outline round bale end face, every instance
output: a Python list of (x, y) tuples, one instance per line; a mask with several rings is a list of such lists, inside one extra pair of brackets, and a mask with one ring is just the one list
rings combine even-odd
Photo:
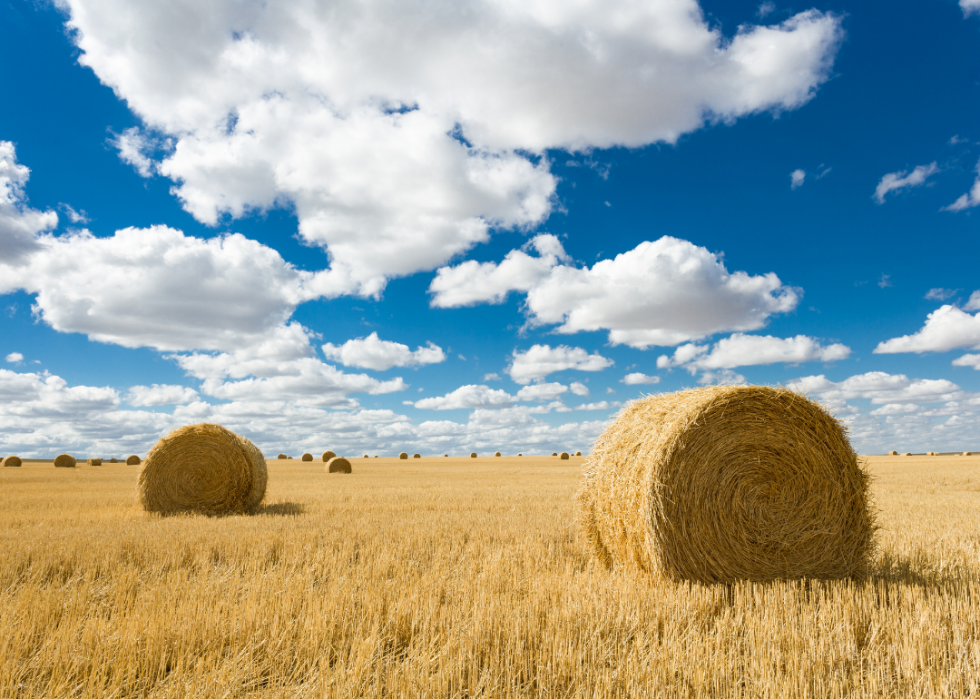
[(321, 458), (324, 463), (328, 462), (329, 460), (337, 456), (332, 450), (328, 450), (323, 453)]
[(576, 457), (580, 457), (582, 456), (582, 452), (580, 451), (576, 451), (575, 454)]
[(908, 452), (907, 452), (902, 455), (904, 456), (912, 456), (912, 453)]
[(114, 464), (119, 462), (119, 460), (118, 459), (113, 457), (114, 458), (110, 458), (109, 463), (110, 463)]
[(972, 454), (971, 452), (967, 451), (962, 453), (963, 456), (971, 456)]
[(76, 459), (72, 456), (68, 454), (60, 454), (54, 460), (54, 466), (58, 468), (76, 468)]
[(102, 459), (100, 458), (89, 458), (86, 463), (90, 466), (98, 466), (102, 465)]
[(10, 455), (3, 459), (3, 467), (22, 467), (22, 461), (18, 456)]
[(334, 457), (326, 464), (325, 469), (328, 473), (352, 473), (352, 467), (350, 461), (343, 457)]
[(600, 437), (589, 458), (577, 498), (581, 527), (596, 556), (609, 565), (636, 567), (667, 579), (717, 583), (741, 580), (764, 581), (801, 578), (840, 579), (865, 575), (874, 549), (875, 516), (869, 501), (869, 480), (839, 423), (818, 404), (788, 390), (758, 386), (714, 386), (645, 398), (629, 405)]
[(894, 450), (890, 450), (888, 455), (891, 456), (897, 456), (898, 454), (898, 452)]
[(521, 457), (522, 457), (522, 453), (520, 453), (516, 456)]
[(145, 510), (158, 513), (195, 512), (210, 514), (245, 513), (252, 511), (261, 503), (266, 491), (268, 476), (266, 461), (261, 451), (248, 440), (219, 425), (204, 423), (177, 429), (160, 439), (151, 451), (141, 469), (138, 481), (138, 500)]
[(559, 456), (558, 455), (558, 453), (556, 452), (554, 452), (550, 455), (553, 457)]
[(300, 459), (304, 462), (312, 462), (313, 458), (312, 454), (308, 453), (304, 453)]
[(126, 465), (140, 465), (142, 462), (141, 458), (137, 455), (130, 455), (126, 460)]
[(401, 459), (408, 459), (408, 454), (405, 452), (401, 452), (398, 458)]
[(288, 458), (286, 454), (284, 454), (280, 453), (277, 457), (277, 459), (284, 460)]
[(364, 453), (363, 458), (369, 458), (369, 455), (365, 454)]
[(476, 452), (472, 452), (470, 455), (470, 458), (477, 458), (477, 454)]
[(570, 458), (568, 453), (563, 451), (560, 455), (560, 459), (563, 460), (567, 460)]
[(417, 459), (421, 458), (421, 455), (419, 453), (415, 453), (413, 456), (413, 458)]
[(501, 457), (501, 452), (498, 451), (494, 453), (495, 458), (496, 457)]

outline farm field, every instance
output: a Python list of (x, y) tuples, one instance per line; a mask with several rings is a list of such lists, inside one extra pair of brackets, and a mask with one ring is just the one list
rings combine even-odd
[(49, 462), (25, 462), (21, 468), (0, 468), (0, 697), (351, 697), (358, 696), (509, 697), (746, 697), (979, 696), (980, 683), (980, 456), (867, 457), (882, 529), (874, 570), (868, 580), (703, 586), (660, 581), (630, 570), (609, 571), (593, 562), (579, 537), (573, 500), (584, 458), (526, 457), (352, 459), (354, 474), (326, 474), (320, 461), (269, 460), (269, 487), (262, 508), (251, 516), (147, 515), (134, 504), (138, 467), (119, 464), (56, 470)]

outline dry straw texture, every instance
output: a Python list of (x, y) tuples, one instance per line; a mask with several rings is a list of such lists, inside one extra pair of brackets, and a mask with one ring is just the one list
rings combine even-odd
[(264, 497), (267, 483), (267, 466), (261, 451), (248, 440), (216, 424), (203, 423), (177, 429), (160, 439), (151, 451), (139, 474), (138, 495), (140, 503), (147, 511), (164, 513), (191, 511), (213, 514), (248, 512), (256, 508)]
[(305, 462), (309, 462), (313, 461), (313, 457), (312, 454), (308, 453), (304, 453), (301, 458), (301, 460)]
[(408, 454), (405, 452), (401, 452), (399, 455), (399, 459), (406, 459), (408, 458)]
[(285, 454), (281, 453), (277, 456), (277, 459), (286, 459), (289, 457)]
[(16, 456), (12, 455), (3, 459), (3, 467), (22, 467), (22, 460)]
[(865, 575), (874, 547), (875, 521), (868, 494), (869, 481), (839, 423), (819, 405), (792, 391), (760, 386), (715, 386), (647, 397), (628, 405), (594, 445), (578, 495), (580, 523), (596, 555), (608, 564), (635, 566), (669, 579), (714, 582), (808, 578), (837, 579)]
[(328, 450), (323, 453), (321, 458), (324, 463), (328, 462), (329, 460), (337, 456), (336, 453), (331, 450)]
[(102, 459), (100, 458), (89, 458), (86, 463), (90, 466), (97, 466), (102, 465)]
[(894, 456), (898, 455), (898, 452), (894, 450), (888, 452), (890, 456)]
[(475, 452), (471, 452), (470, 454), (470, 458), (477, 458), (477, 453)]
[(415, 453), (412, 457), (417, 459), (422, 457), (421, 456), (419, 453)]
[(496, 457), (501, 457), (501, 452), (498, 451), (494, 453), (495, 458)]
[(350, 461), (343, 457), (333, 457), (326, 463), (325, 470), (329, 473), (352, 473), (352, 467)]
[(568, 453), (563, 451), (560, 455), (560, 459), (563, 460), (567, 460), (570, 458)]
[(126, 465), (140, 465), (142, 461), (138, 455), (130, 455), (126, 460)]
[(54, 466), (60, 468), (74, 468), (76, 465), (76, 459), (72, 456), (68, 454), (61, 454), (54, 459)]

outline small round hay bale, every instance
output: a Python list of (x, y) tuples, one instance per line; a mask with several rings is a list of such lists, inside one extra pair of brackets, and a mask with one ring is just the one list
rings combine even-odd
[(406, 459), (408, 458), (408, 454), (405, 452), (401, 452), (398, 458), (401, 459)]
[(179, 428), (160, 439), (150, 452), (140, 472), (138, 483), (138, 498), (145, 511), (165, 513), (191, 511), (209, 514), (244, 513), (256, 509), (265, 494), (268, 476), (266, 461), (260, 450), (248, 440), (219, 425), (204, 423)]
[(501, 452), (498, 451), (494, 453), (495, 458), (496, 457), (501, 457)]
[(576, 451), (575, 454), (576, 457), (580, 457), (582, 456), (582, 452), (580, 451)]
[(374, 455), (373, 459), (374, 458), (378, 458), (378, 455)]
[(477, 453), (475, 452), (471, 452), (470, 454), (470, 458), (477, 458)]
[(448, 457), (449, 456), (448, 454), (444, 454), (444, 457)]
[(18, 456), (10, 455), (3, 459), (3, 467), (22, 467), (22, 461)]
[(875, 517), (869, 502), (869, 480), (838, 421), (819, 404), (786, 389), (757, 386), (712, 386), (643, 398), (628, 405), (596, 442), (577, 495), (580, 523), (595, 554), (609, 565), (635, 566), (668, 579), (714, 583), (741, 580), (761, 581), (800, 578), (839, 579), (866, 574), (874, 547)]
[(964, 456), (971, 456), (972, 454), (971, 452), (967, 451), (966, 451), (961, 454)]
[(102, 459), (100, 458), (89, 458), (86, 463), (90, 466), (98, 466), (102, 465)]
[(521, 457), (522, 457), (522, 453), (520, 453), (516, 456)]
[(905, 456), (912, 456), (912, 453), (908, 452), (906, 452), (902, 455)]
[(277, 457), (277, 459), (283, 460), (288, 458), (286, 454), (280, 453)]
[(363, 458), (369, 458), (369, 455), (364, 453)]
[(312, 454), (308, 453), (304, 453), (300, 459), (304, 462), (312, 462), (313, 458)]
[(323, 453), (321, 458), (324, 463), (328, 462), (329, 460), (337, 456), (332, 450), (328, 450)]
[(68, 454), (59, 454), (54, 460), (54, 466), (58, 468), (72, 468), (76, 467), (76, 459), (72, 456)]
[(891, 456), (897, 456), (898, 454), (898, 452), (894, 450), (890, 450), (888, 455)]
[(417, 459), (421, 458), (421, 455), (419, 453), (415, 453), (413, 456), (413, 458)]
[(568, 453), (563, 451), (560, 455), (560, 459), (563, 460), (567, 460), (570, 458)]
[(126, 465), (140, 465), (142, 461), (138, 455), (130, 455), (126, 460)]
[(114, 457), (109, 459), (109, 463), (117, 463), (120, 461), (116, 458)]
[(558, 453), (556, 452), (554, 452), (550, 455), (553, 457), (559, 456), (558, 455)]
[(927, 451), (927, 456), (935, 456), (936, 454), (937, 453), (933, 451), (929, 451), (928, 453)]
[(350, 461), (343, 457), (334, 457), (329, 460), (325, 466), (325, 470), (330, 473), (352, 473), (352, 467)]

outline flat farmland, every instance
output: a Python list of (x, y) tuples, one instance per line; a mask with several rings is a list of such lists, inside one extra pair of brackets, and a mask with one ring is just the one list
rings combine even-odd
[(258, 513), (249, 516), (147, 515), (135, 505), (136, 466), (111, 464), (57, 470), (47, 461), (0, 469), (0, 697), (353, 697), (357, 696), (510, 697), (744, 697), (979, 696), (980, 678), (980, 456), (867, 457), (882, 529), (873, 574), (863, 581), (798, 581), (707, 586), (671, 583), (629, 570), (609, 571), (593, 562), (579, 539), (573, 498), (584, 459), (551, 457), (439, 458), (351, 458), (354, 474), (326, 474), (320, 461), (270, 460), (268, 493)]

